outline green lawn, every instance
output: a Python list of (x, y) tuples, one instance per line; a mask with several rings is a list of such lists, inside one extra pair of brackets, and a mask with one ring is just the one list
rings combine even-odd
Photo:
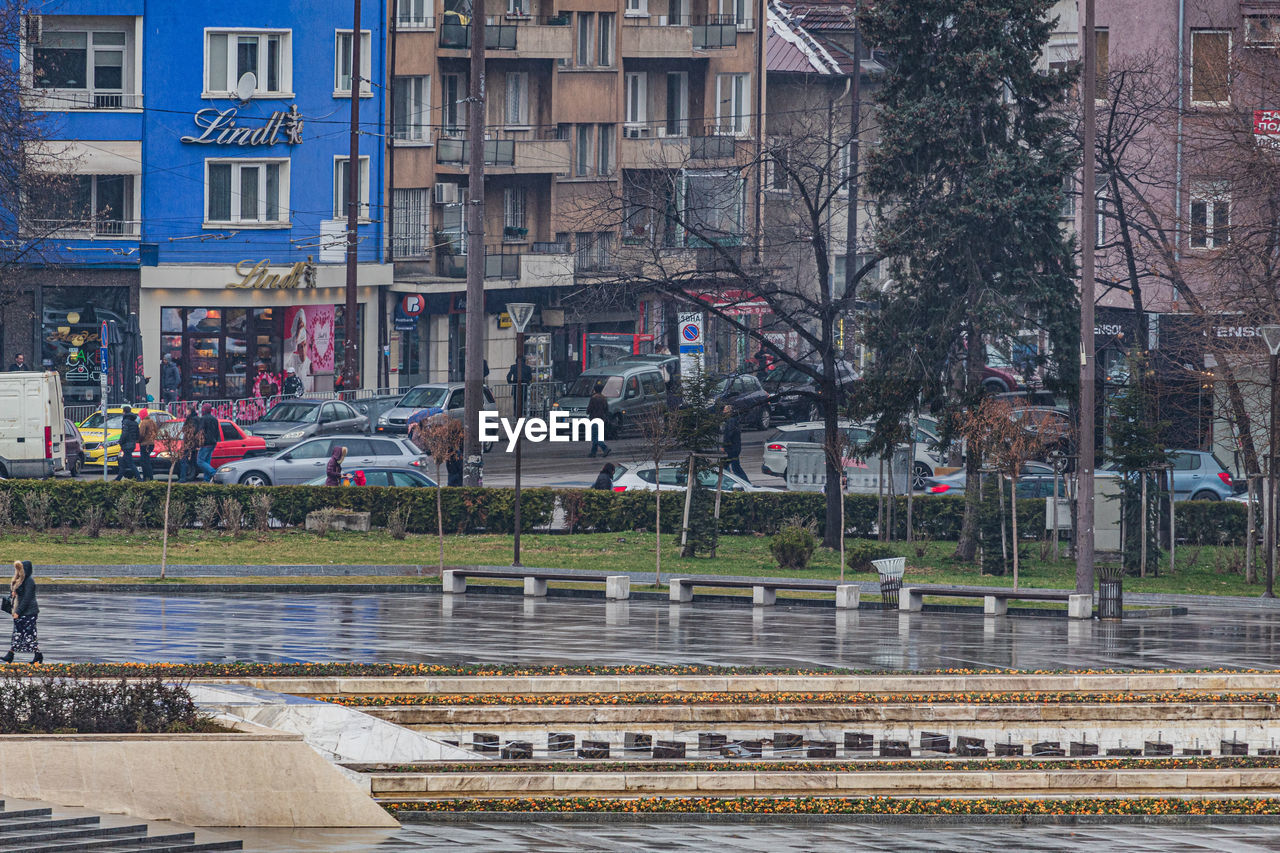
[[(225, 564), (269, 566), (283, 564), (435, 565), (438, 547), (436, 537), (411, 535), (399, 542), (380, 529), (368, 534), (331, 534), (325, 538), (298, 531), (276, 532), (260, 537), (247, 533), (240, 538), (185, 530), (169, 542), (170, 564)], [(0, 546), (10, 559), (30, 559), (38, 565), (81, 564), (159, 564), (161, 536), (153, 531), (131, 535), (112, 531), (95, 540), (78, 534), (0, 534)], [(653, 570), (653, 534), (612, 533), (608, 534), (530, 535), (522, 536), (522, 563), (530, 567), (631, 571)], [(1178, 551), (1179, 567), (1173, 574), (1163, 569), (1160, 578), (1126, 578), (1125, 589), (1129, 591), (1243, 595), (1259, 595), (1262, 584), (1246, 585), (1243, 576), (1243, 549), (1185, 546)], [(717, 558), (679, 559), (677, 536), (663, 536), (663, 574), (720, 574), (776, 576), (782, 574), (770, 556), (768, 536), (723, 536)], [(1012, 577), (982, 576), (974, 566), (952, 562), (954, 542), (932, 542), (921, 544), (892, 543), (889, 547), (907, 558), (908, 582), (1012, 585)], [(445, 564), (511, 564), (511, 537), (503, 535), (446, 536)], [(1040, 561), (1038, 544), (1024, 545), (1024, 554), (1035, 554), (1022, 565), (1020, 585), (1063, 588), (1074, 586), (1074, 564), (1068, 560)], [(838, 554), (819, 548), (808, 570), (794, 573), (797, 577), (831, 579), (839, 577)], [(874, 579), (871, 573), (847, 574), (847, 579)]]

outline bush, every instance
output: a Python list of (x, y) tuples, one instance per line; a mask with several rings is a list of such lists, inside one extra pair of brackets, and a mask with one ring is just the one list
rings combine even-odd
[(402, 509), (395, 509), (387, 516), (387, 530), (394, 540), (400, 541), (406, 539), (406, 529), (407, 515)]
[(99, 538), (100, 533), (104, 522), (105, 514), (103, 508), (95, 505), (88, 508), (85, 513), (84, 518), (85, 522), (84, 529), (84, 533), (90, 538)]
[(121, 526), (127, 533), (131, 534), (144, 524), (144, 516), (146, 512), (145, 498), (140, 492), (129, 489), (120, 494), (116, 502), (116, 514)]
[(770, 547), (771, 553), (781, 569), (788, 570), (803, 570), (807, 567), (817, 544), (814, 534), (806, 527), (790, 526), (785, 527), (772, 537)]
[(165, 733), (221, 730), (195, 704), (186, 688), (157, 678), (129, 681), (89, 681), (8, 677), (0, 681), (0, 734), (90, 733)]
[(169, 534), (174, 535), (185, 526), (188, 514), (188, 508), (185, 502), (179, 499), (172, 499), (170, 503), (169, 516)]
[(219, 512), (217, 498), (211, 494), (203, 494), (196, 500), (194, 510), (196, 521), (203, 530), (208, 531), (216, 528), (218, 523), (218, 516)]
[(854, 540), (846, 543), (845, 549), (847, 569), (852, 572), (871, 572), (875, 571), (873, 560), (890, 558), (898, 556), (888, 545), (876, 541)]
[(260, 534), (269, 533), (271, 520), (272, 499), (270, 494), (263, 492), (252, 497), (252, 515), (254, 528)]
[(4, 491), (0, 493), (0, 531), (9, 528), (13, 522), (12, 502), (13, 496), (9, 491)]
[(218, 505), (218, 512), (223, 528), (238, 538), (243, 528), (244, 507), (235, 496), (225, 496)]
[(50, 528), (50, 515), (49, 510), (52, 496), (47, 492), (40, 491), (38, 492), (29, 492), (23, 496), (23, 503), (29, 524), (35, 529), (42, 531)]

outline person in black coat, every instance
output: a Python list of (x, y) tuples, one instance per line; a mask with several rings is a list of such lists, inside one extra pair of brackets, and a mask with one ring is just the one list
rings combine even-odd
[(202, 408), (202, 415), (200, 419), (200, 426), (202, 437), (202, 443), (197, 456), (197, 466), (199, 470), (205, 477), (206, 481), (211, 481), (215, 472), (212, 462), (214, 450), (221, 440), (221, 434), (219, 420), (212, 412), (212, 406), (206, 402)]
[(294, 368), (289, 368), (283, 383), (282, 396), (301, 396), (304, 392), (304, 387), (302, 381), (296, 374)]
[(18, 372), (29, 371), (30, 367), (26, 364), (24, 355), (21, 353), (17, 353), (8, 369), (9, 372)]
[(16, 652), (33, 652), (32, 664), (37, 664), (44, 660), (38, 644), (37, 621), (39, 611), (34, 580), (32, 563), (28, 561), (14, 561), (14, 574), (10, 584), (8, 601), (13, 619), (13, 630), (10, 649), (0, 660), (6, 663), (12, 663)]
[(725, 463), (728, 471), (745, 483), (750, 483), (740, 464), (741, 444), (741, 428), (736, 413), (731, 405), (724, 405), (724, 412), (726, 418), (722, 427), (722, 448), (725, 455)]
[(615, 463), (605, 463), (597, 477), (590, 488), (594, 490), (604, 490), (608, 491), (612, 489), (613, 478), (616, 468)]
[(127, 404), (122, 409), (122, 417), (121, 430), (119, 441), (120, 453), (118, 460), (118, 473), (115, 480), (119, 481), (123, 479), (140, 479), (133, 457), (134, 453), (139, 442), (139, 426), (137, 416)]

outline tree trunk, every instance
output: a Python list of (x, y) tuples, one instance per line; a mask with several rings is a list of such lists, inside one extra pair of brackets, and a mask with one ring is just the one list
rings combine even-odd
[(173, 478), (173, 461), (170, 457), (170, 469), (167, 484), (163, 518), (162, 547), (162, 554), (160, 570), (160, 580), (166, 579), (167, 567), (167, 547), (169, 535), (169, 524), (170, 506)]
[[(660, 501), (661, 490), (656, 488), (655, 493), (655, 586), (660, 585), (661, 569), (661, 524)], [(655, 465), (655, 472), (660, 470), (660, 464), (656, 460)]]
[[(841, 528), (842, 481), (841, 458), (833, 458), (837, 454), (825, 453), (826, 470), (824, 547), (837, 549), (843, 536)], [(835, 361), (832, 349), (828, 345), (823, 353), (824, 375), (820, 390), (824, 425), (824, 445), (828, 448), (841, 446), (838, 437), (839, 402), (835, 379)]]
[(1016, 488), (1017, 482), (1015, 477), (1011, 482), (1011, 498), (1012, 542), (1013, 572), (1013, 587), (1015, 591), (1019, 588), (1019, 562), (1018, 515)]
[[(976, 553), (980, 495), (972, 489), (966, 489), (964, 513), (962, 527), (954, 556), (957, 560), (972, 562)], [(982, 370), (985, 359), (983, 355), (983, 336), (971, 327), (968, 339), (965, 398), (971, 401), (975, 401), (981, 392)], [(965, 464), (967, 484), (977, 482), (982, 461), (972, 448), (967, 448)]]
[(443, 570), (444, 558), (443, 522), (442, 505), (442, 488), (440, 474), (440, 465), (438, 461), (436, 465), (437, 483), (436, 495), (438, 530), (439, 556), (439, 569), (442, 577)]

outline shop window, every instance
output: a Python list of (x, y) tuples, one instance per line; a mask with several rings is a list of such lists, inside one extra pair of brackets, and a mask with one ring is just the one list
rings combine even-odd
[(223, 97), (235, 92), (239, 82), (245, 74), (252, 73), (257, 83), (253, 97), (270, 97), (291, 96), (291, 32), (287, 30), (257, 31), (234, 30), (228, 31), (207, 30), (205, 46), (205, 91), (203, 97)]
[(283, 226), (289, 223), (288, 198), (289, 160), (258, 161), (237, 159), (233, 160), (206, 160), (206, 223), (275, 226)]
[[(334, 157), (334, 199), (333, 218), (345, 220), (348, 216), (349, 166), (349, 157)], [(359, 160), (358, 191), (359, 202), (358, 217), (364, 220), (369, 219), (369, 169), (370, 161), (368, 156), (361, 156)]]
[(41, 323), (41, 352), (34, 362), (47, 365), (62, 375), (65, 399), (79, 401), (97, 400), (98, 395), (96, 367), (100, 342), (100, 330), (102, 321), (115, 321), (122, 329), (126, 327), (129, 310), (128, 287), (94, 286), (90, 287), (45, 287), (41, 289), (42, 312)]

